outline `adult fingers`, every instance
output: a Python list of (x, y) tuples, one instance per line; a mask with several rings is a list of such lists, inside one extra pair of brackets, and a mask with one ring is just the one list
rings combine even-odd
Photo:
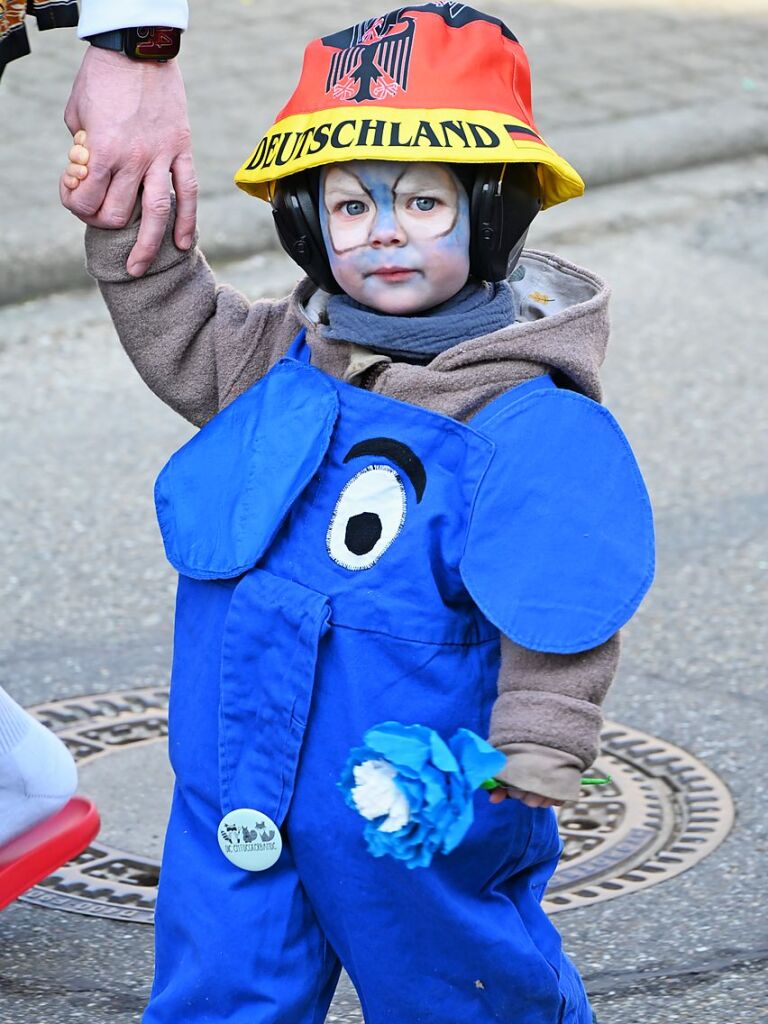
[(196, 225), (198, 182), (191, 153), (184, 153), (177, 157), (172, 164), (171, 171), (173, 186), (176, 197), (176, 220), (174, 230), (174, 242), (179, 249), (187, 249), (191, 246)]
[[(117, 167), (98, 213), (99, 226), (115, 229), (124, 227), (130, 220), (142, 182), (147, 172), (146, 166), (133, 161), (127, 161)], [(91, 169), (89, 164), (89, 174)]]
[(161, 166), (151, 168), (143, 180), (142, 210), (142, 219), (137, 240), (128, 258), (126, 266), (130, 275), (137, 277), (141, 277), (157, 254), (163, 238), (171, 207), (168, 171)]

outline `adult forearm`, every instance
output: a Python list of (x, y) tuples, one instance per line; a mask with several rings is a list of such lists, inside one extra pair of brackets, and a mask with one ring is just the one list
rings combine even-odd
[[(62, 204), (87, 224), (110, 229), (126, 225), (141, 187), (143, 216), (141, 229), (127, 258), (128, 271), (134, 276), (141, 276), (156, 256), (168, 218), (171, 181), (179, 204), (174, 239), (178, 248), (189, 248), (195, 228), (198, 185), (193, 162), (185, 90), (177, 61), (139, 61), (113, 50), (87, 46), (63, 116), (72, 135), (85, 130), (91, 158), (88, 177), (75, 189), (60, 187)], [(83, 36), (144, 24), (186, 27), (186, 5), (173, 0), (151, 3), (108, 3), (92, 0), (85, 5), (79, 32)]]

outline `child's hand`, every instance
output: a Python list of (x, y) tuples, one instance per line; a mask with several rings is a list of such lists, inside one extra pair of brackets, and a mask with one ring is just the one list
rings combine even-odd
[(83, 129), (74, 135), (73, 144), (68, 154), (69, 162), (61, 177), (62, 185), (71, 191), (77, 188), (81, 181), (85, 179), (88, 173), (87, 166), (90, 154), (86, 146), (86, 133)]
[(562, 806), (565, 801), (551, 799), (541, 795), (504, 786), (499, 786), (490, 791), (489, 798), (491, 803), (497, 804), (508, 798), (520, 800), (529, 807), (536, 808), (558, 806)]

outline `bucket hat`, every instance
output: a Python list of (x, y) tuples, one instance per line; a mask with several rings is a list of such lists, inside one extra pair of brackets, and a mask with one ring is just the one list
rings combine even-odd
[(307, 46), (299, 83), (291, 98), (235, 176), (235, 183), (248, 193), (267, 200), (277, 179), (321, 165), (352, 160), (434, 161), (465, 164), (526, 163), (536, 164), (545, 208), (582, 194), (585, 186), (575, 169), (547, 144), (536, 127), (532, 112), (529, 62), (521, 44), (503, 22), (461, 3), (434, 2), (403, 7), (314, 41)]
[(274, 181), (299, 171), (348, 160), (436, 161), (455, 164), (526, 163), (537, 164), (544, 208), (582, 195), (585, 185), (578, 173), (546, 143), (534, 120), (530, 100), (530, 71), (524, 48), (501, 20), (461, 3), (435, 2), (402, 7), (310, 43), (306, 48), (301, 77), (294, 93), (233, 180), (250, 195), (269, 200)]

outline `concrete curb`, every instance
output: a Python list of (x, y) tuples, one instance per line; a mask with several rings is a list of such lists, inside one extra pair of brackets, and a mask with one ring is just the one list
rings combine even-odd
[[(703, 107), (698, 105), (651, 116), (624, 119), (575, 130), (566, 128), (547, 132), (548, 141), (580, 170), (589, 188), (629, 181), (665, 172), (768, 153), (768, 100), (755, 97)], [(50, 293), (89, 286), (90, 280), (83, 267), (82, 225), (62, 210), (52, 230), (49, 211), (31, 212), (23, 227), (10, 228), (0, 239), (0, 305), (12, 304)], [(218, 262), (248, 257), (260, 252), (274, 251), (278, 245), (267, 206), (261, 203), (244, 204), (243, 197), (233, 187), (227, 192), (201, 196), (199, 206), (200, 241), (209, 259)]]

